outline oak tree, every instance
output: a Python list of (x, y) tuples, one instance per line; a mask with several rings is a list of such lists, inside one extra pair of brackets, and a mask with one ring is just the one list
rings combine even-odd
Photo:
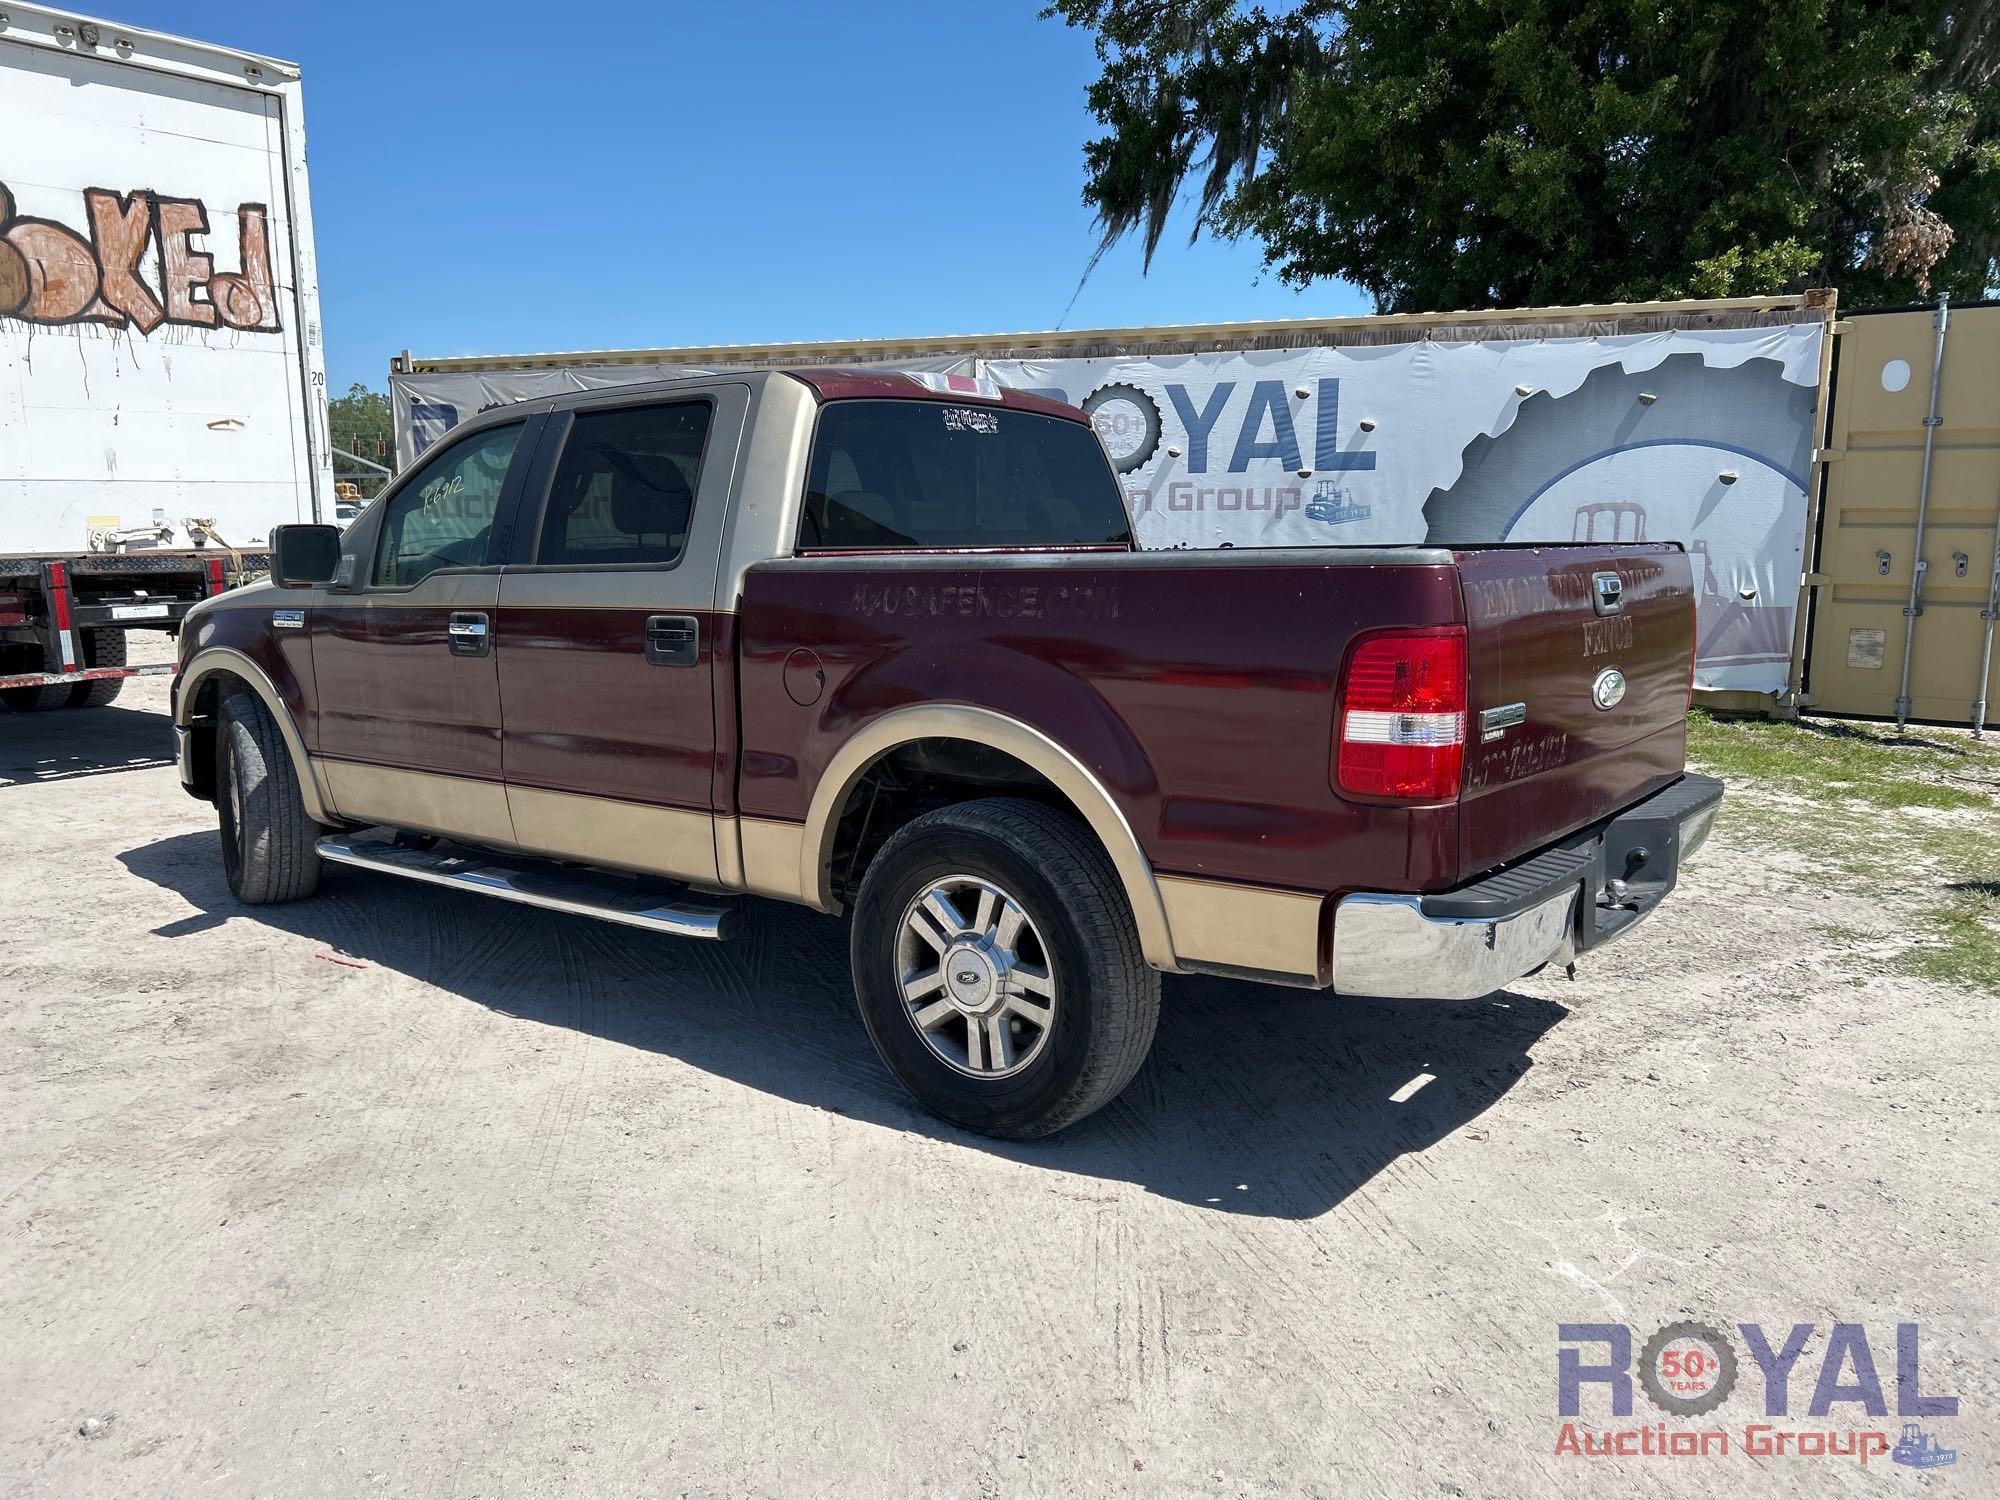
[(1249, 6), (1238, 0), (1055, 0), (1046, 13), (1094, 31), (1101, 70), (1087, 101), (1108, 132), (1087, 144), (1085, 201), (1097, 210), (1107, 245), (1136, 232), (1150, 261), (1176, 202), (1191, 188), (1194, 230), (1261, 240), (1267, 264), (1291, 284), (1338, 276), (1368, 290), (1384, 311), (1748, 295), (1832, 284), (1847, 304), (1895, 302), (1942, 290), (1963, 301), (2000, 286), (2000, 0), (1316, 0)]

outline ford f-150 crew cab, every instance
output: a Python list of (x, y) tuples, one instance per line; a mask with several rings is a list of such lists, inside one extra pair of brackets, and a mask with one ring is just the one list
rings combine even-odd
[(1368, 996), (1476, 997), (1619, 936), (1659, 904), (1714, 818), (1721, 785), (1683, 771), (1695, 607), (1686, 553), (1675, 543), (1139, 553), (1113, 470), (1080, 411), (968, 377), (811, 370), (622, 387), (494, 409), (450, 432), (347, 528), (285, 526), (272, 535), (274, 582), (210, 598), (187, 617), (173, 696), (182, 783), (217, 806), (229, 888), (252, 904), (309, 896), (326, 860), (707, 940), (728, 937), (743, 893), (852, 913), (852, 973), (863, 1022), (887, 1066), (925, 1105), (975, 1130), (1022, 1137), (1057, 1130), (1111, 1100), (1144, 1061), (1158, 1017), (1160, 972), (1205, 972)]

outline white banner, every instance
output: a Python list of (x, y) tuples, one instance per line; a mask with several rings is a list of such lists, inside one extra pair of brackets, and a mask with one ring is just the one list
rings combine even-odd
[[(1691, 548), (1698, 601), (1698, 685), (1769, 693), (1785, 686), (1801, 572), (1823, 323), (1812, 321), (1628, 335), (1541, 337), (1071, 359), (904, 361), (899, 368), (972, 371), (1085, 408), (1119, 471), (1145, 548), (1677, 539)], [(633, 381), (722, 372), (690, 364), (391, 377), (402, 463), (459, 421), (503, 401)]]
[(1677, 540), (1691, 547), (1698, 600), (1700, 686), (1770, 692), (1784, 687), (1801, 572), (1822, 327), (1817, 323), (1620, 336), (1330, 347), (1129, 358), (982, 361), (982, 374), (1086, 408), (1121, 474), (1145, 548), (1518, 541)]

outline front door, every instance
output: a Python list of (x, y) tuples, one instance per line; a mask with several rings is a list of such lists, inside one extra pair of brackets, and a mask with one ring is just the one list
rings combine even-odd
[(699, 882), (717, 881), (714, 824), (719, 767), (715, 702), (718, 669), (731, 661), (733, 613), (715, 609), (716, 580), (730, 484), (747, 409), (747, 387), (723, 386), (642, 402), (611, 396), (551, 419), (540, 446), (556, 454), (538, 513), (531, 495), (522, 510), (532, 523), (532, 561), (508, 567), (501, 580), (495, 651), (506, 718), (504, 759), (508, 806), (519, 845), (550, 854)]
[(329, 591), (326, 603), (311, 610), (318, 721), (317, 753), (336, 809), (347, 818), (501, 844), (514, 842), (502, 778), (500, 694), (492, 638), (501, 577), (493, 536), (511, 475), (525, 465), (526, 419), (483, 429), (454, 442), (399, 486), (386, 502), (370, 548), (353, 560), (356, 577)]

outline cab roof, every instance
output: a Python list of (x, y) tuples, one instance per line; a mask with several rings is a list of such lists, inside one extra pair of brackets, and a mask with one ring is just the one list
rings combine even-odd
[(781, 372), (807, 385), (821, 403), (853, 399), (915, 399), (964, 404), (970, 400), (1087, 423), (1088, 419), (1078, 408), (1034, 393), (994, 386), (991, 382), (963, 376), (933, 376), (931, 384), (907, 372), (825, 367), (788, 368)]

